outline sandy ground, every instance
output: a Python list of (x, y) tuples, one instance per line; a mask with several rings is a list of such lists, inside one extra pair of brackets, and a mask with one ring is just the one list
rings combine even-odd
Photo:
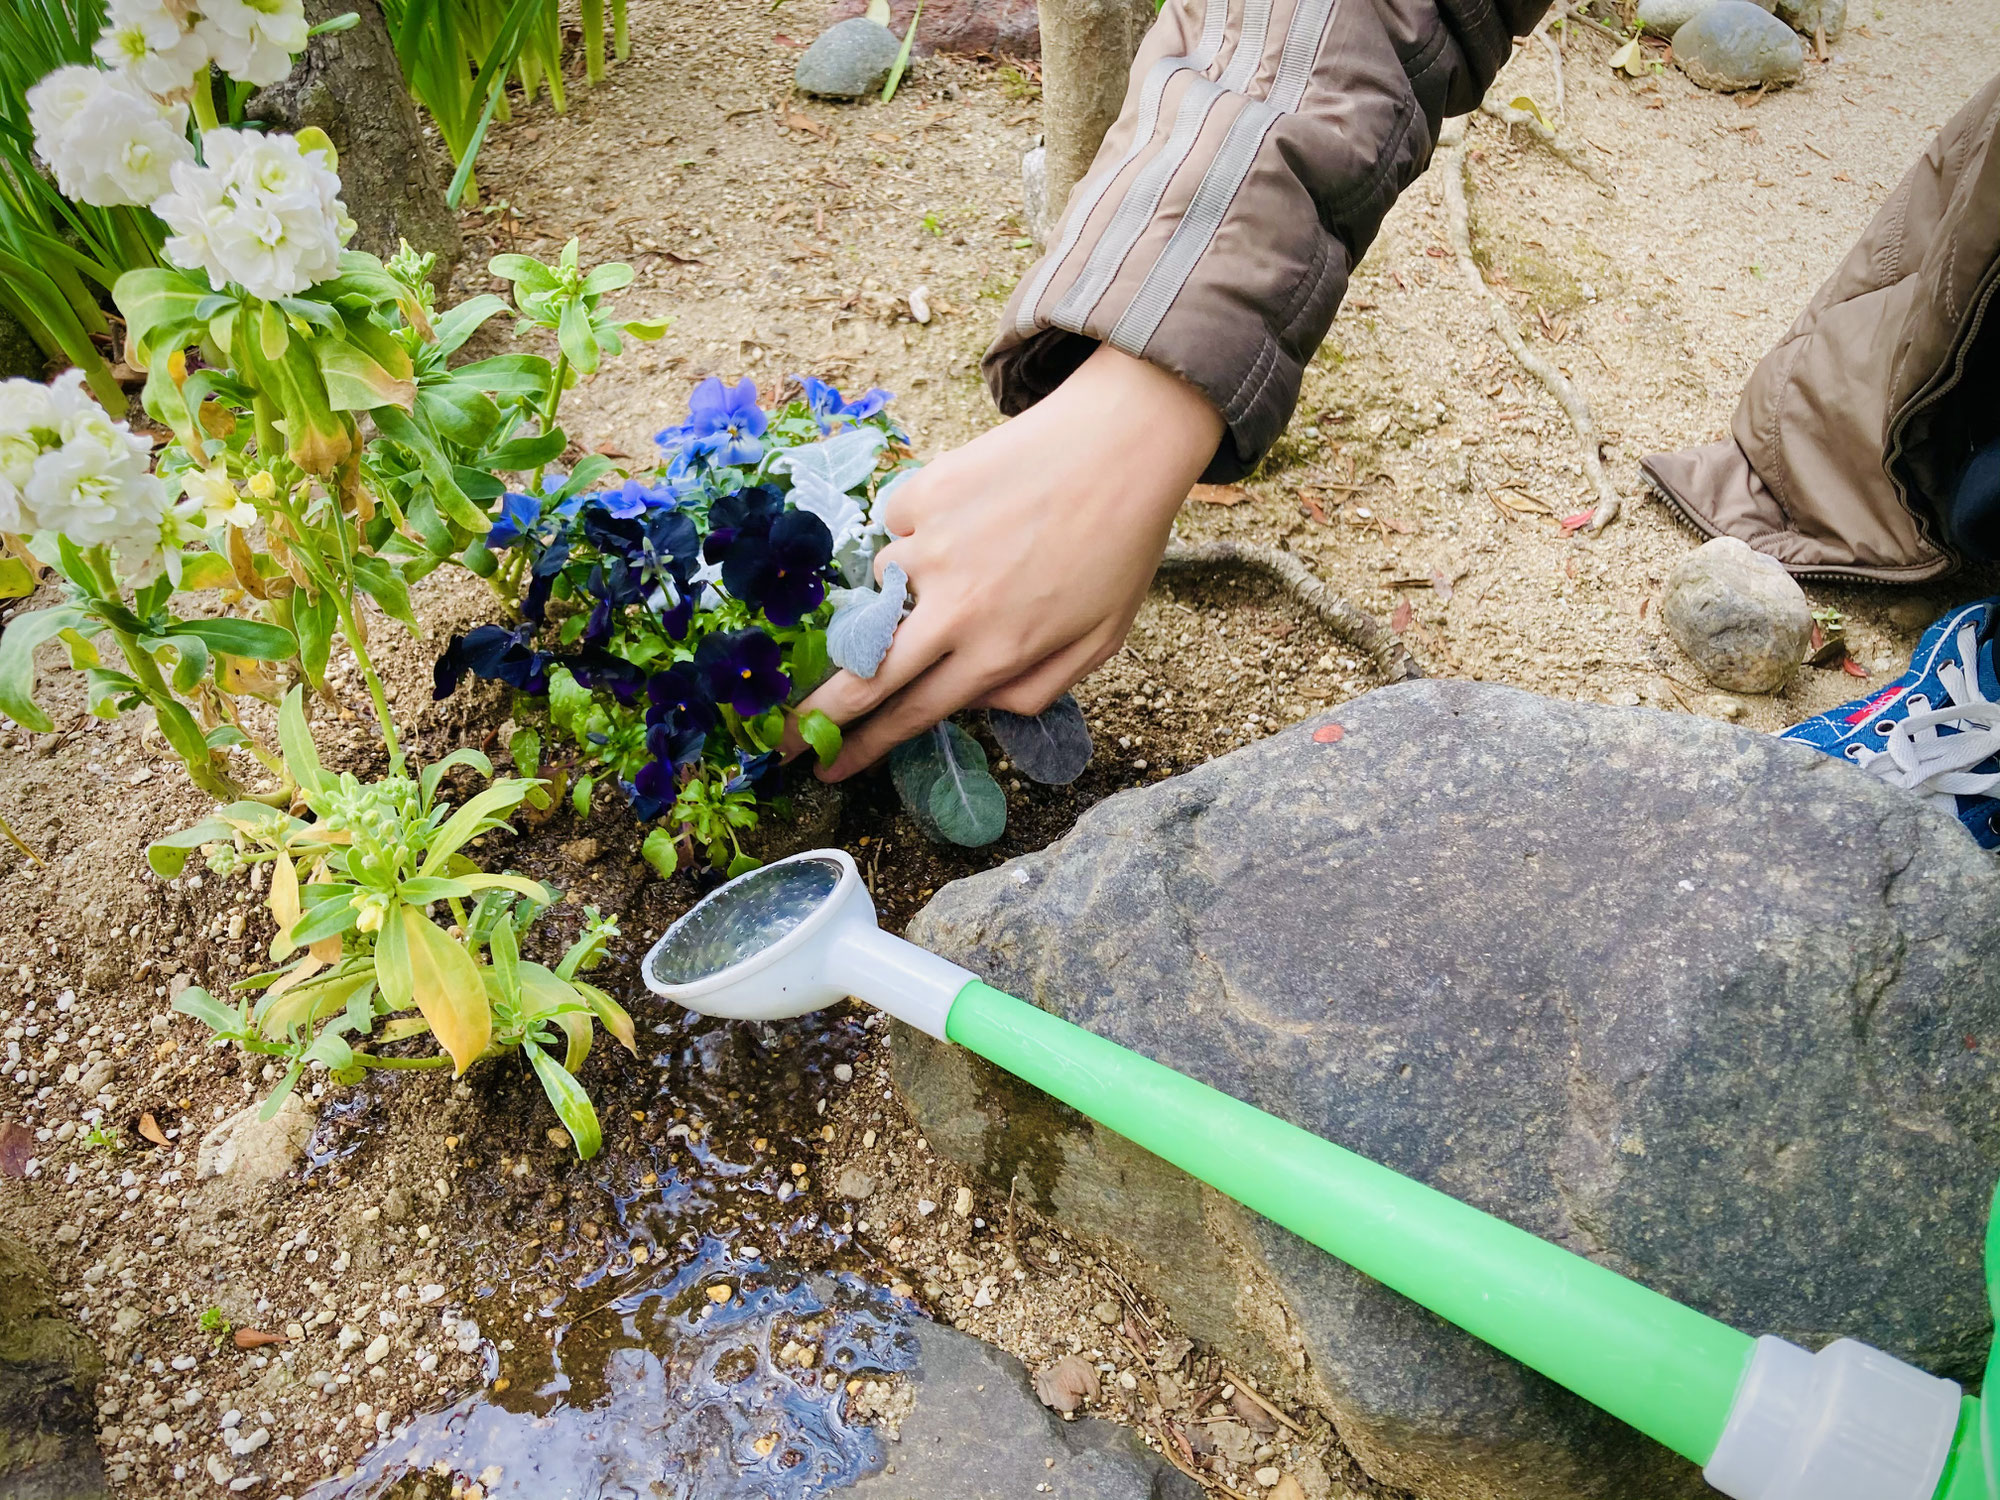
[[(1238, 505), (1190, 504), (1181, 533), (1285, 544), (1364, 609), (1395, 620), (1427, 670), (1777, 727), (1861, 690), (1852, 677), (1813, 669), (1773, 699), (1716, 695), (1659, 632), (1652, 602), (1691, 537), (1642, 493), (1636, 459), (1719, 435), (1741, 384), (1931, 135), (1984, 79), (2000, 29), (1988, 0), (1857, 5), (1854, 28), (1797, 88), (1754, 100), (1705, 95), (1674, 73), (1634, 82), (1609, 72), (1605, 38), (1579, 31), (1566, 42), (1560, 129), (1610, 176), (1615, 196), (1488, 118), (1473, 122), (1476, 241), (1528, 337), (1561, 364), (1593, 404), (1627, 515), (1598, 538), (1561, 537), (1555, 519), (1589, 504), (1561, 410), (1507, 359), (1449, 259), (1436, 184), (1421, 181), (1390, 216), (1311, 375), (1291, 430)], [(489, 1349), (460, 1352), (423, 1288), (468, 1286), (483, 1252), (449, 1233), (461, 1133), (532, 1164), (519, 1213), (552, 1216), (538, 1287), (556, 1288), (591, 1256), (627, 1254), (609, 1184), (566, 1172), (560, 1150), (518, 1143), (519, 1079), (491, 1099), (426, 1078), (380, 1109), (423, 1130), (376, 1130), (361, 1155), (340, 1158), (341, 1124), (329, 1110), (311, 1178), (225, 1217), (202, 1208), (192, 1191), (193, 1139), (263, 1087), (248, 1068), (203, 1047), (192, 1023), (156, 1018), (180, 982), (222, 983), (255, 967), (264, 921), (247, 890), (161, 885), (143, 873), (142, 843), (202, 812), (153, 737), (84, 718), (73, 678), (51, 692), (60, 734), (0, 733), (4, 814), (48, 866), (0, 850), (0, 936), (12, 975), (0, 1005), (10, 1047), (5, 1161), (36, 1152), (36, 1179), (0, 1183), (0, 1211), (48, 1251), (61, 1293), (114, 1356), (102, 1407), (105, 1454), (132, 1495), (215, 1489), (214, 1455), (256, 1494), (290, 1494), (358, 1459), (375, 1435), (490, 1379)], [(572, 398), (568, 426), (589, 446), (639, 457), (701, 375), (750, 373), (768, 390), (794, 371), (891, 388), (920, 452), (942, 451), (996, 421), (976, 368), (1000, 300), (1033, 258), (1021, 225), (1018, 162), (1038, 128), (1033, 78), (960, 60), (921, 59), (894, 103), (839, 106), (789, 96), (795, 50), (818, 29), (815, 0), (633, 1), (634, 56), (557, 118), (542, 104), (521, 111), (489, 144), (461, 289), (484, 290), (484, 256), (511, 247), (548, 254), (577, 232), (587, 260), (632, 259), (642, 275), (621, 306), (675, 323), (666, 339), (609, 368)], [(1364, 663), (1267, 589), (1224, 577), (1155, 591), (1129, 648), (1079, 688), (1103, 753), (1077, 793), (1016, 789), (1018, 831), (989, 858), (1053, 838), (1087, 800), (1204, 759), (1373, 684)], [(1014, 1281), (1009, 1249), (953, 1213), (871, 1251), (946, 1314), (1036, 1360), (1104, 1338), (1090, 1312), (1118, 1290), (1114, 1271)], [(817, 1182), (857, 1163), (882, 1176), (883, 1205), (957, 1200), (893, 1104), (835, 1104), (838, 1138), (796, 1131)], [(1917, 592), (1808, 584), (1812, 600), (1846, 612), (1857, 659), (1879, 682), (1943, 606), (1986, 589), (1962, 577)], [(972, 862), (924, 852), (878, 793), (861, 789), (844, 822), (899, 917)], [(686, 896), (647, 882), (614, 818), (603, 863), (554, 873), (629, 912), (635, 942)], [(320, 1321), (290, 1354), (238, 1353), (198, 1329), (211, 1306), (242, 1327)], [(92, 1101), (65, 1074), (109, 1060), (120, 1153), (86, 1142)], [(418, 741), (432, 753), (494, 727), (491, 701), (419, 717)], [(1556, 110), (1551, 60), (1528, 45), (1495, 88)], [(434, 630), (479, 618), (477, 587), (427, 584), (419, 605)], [(391, 1334), (395, 1358), (370, 1366), (334, 1343), (345, 1326)], [(403, 704), (426, 697), (423, 653), (388, 650)], [(645, 1110), (643, 1069), (606, 1075), (606, 1106)], [(271, 1432), (262, 1455), (228, 1456), (219, 1423)], [(366, 737), (351, 723), (329, 757), (365, 766)], [(173, 1134), (154, 1151), (133, 1138), (141, 1107)], [(1547, 508), (1509, 521), (1488, 495), (1498, 488)], [(873, 1081), (882, 1059), (864, 1039), (852, 1066)], [(632, 1125), (633, 1151), (657, 1147), (656, 1119)], [(908, 315), (918, 286), (936, 313), (926, 327)], [(305, 1375), (339, 1371), (348, 1383), (301, 1390)]]

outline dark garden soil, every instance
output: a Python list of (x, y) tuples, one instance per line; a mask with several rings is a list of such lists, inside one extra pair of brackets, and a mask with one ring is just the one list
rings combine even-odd
[[(1092, 1253), (970, 1193), (928, 1152), (888, 1087), (882, 1031), (859, 1009), (764, 1029), (668, 1016), (636, 989), (635, 959), (698, 890), (645, 869), (631, 816), (601, 798), (587, 821), (563, 809), (482, 851), (570, 893), (537, 940), (556, 951), (594, 903), (624, 930), (606, 973), (641, 1023), (638, 1059), (601, 1038), (584, 1075), (607, 1125), (604, 1154), (579, 1165), (517, 1061), (310, 1090), (318, 1124), (291, 1175), (247, 1198), (195, 1180), (197, 1139), (269, 1085), (166, 1005), (189, 982), (219, 990), (259, 968), (270, 920), (241, 879), (151, 877), (144, 843), (204, 813), (155, 732), (94, 720), (49, 652), (51, 736), (0, 729), (0, 812), (41, 862), (0, 846), (0, 1004), (7, 1049), (0, 1217), (48, 1255), (63, 1301), (106, 1349), (100, 1443), (120, 1493), (298, 1495), (325, 1481), (358, 1496), (435, 1461), (446, 1469), (396, 1492), (483, 1496), (529, 1455), (651, 1451), (660, 1493), (804, 1495), (874, 1452), (845, 1419), (893, 1413), (898, 1320), (942, 1316), (1041, 1365), (1078, 1351), (1104, 1371), (1099, 1404), (1235, 1492), (1275, 1467), (1313, 1498), (1372, 1492), (1321, 1422), (1279, 1427)], [(1602, 37), (1567, 42), (1561, 127), (1615, 183), (1616, 197), (1488, 118), (1473, 124), (1476, 243), (1521, 325), (1591, 398), (1628, 515), (1599, 538), (1560, 535), (1556, 519), (1589, 503), (1563, 414), (1501, 351), (1451, 263), (1434, 185), (1421, 182), (1387, 220), (1276, 454), (1240, 491), (1191, 501), (1179, 533), (1286, 547), (1354, 603), (1395, 624), (1427, 671), (1778, 726), (1857, 691), (1852, 676), (1812, 670), (1768, 700), (1714, 694), (1660, 632), (1652, 601), (1689, 538), (1639, 495), (1636, 458), (1718, 434), (1740, 383), (1925, 142), (1989, 70), (2000, 21), (1982, 0), (1852, 7), (1855, 28), (1797, 89), (1754, 100), (1701, 94), (1674, 73), (1633, 82), (1608, 71)], [(637, 457), (707, 372), (888, 385), (921, 455), (959, 443), (993, 420), (976, 368), (998, 302), (1026, 266), (1017, 165), (1039, 117), (1031, 69), (922, 58), (892, 105), (837, 106), (789, 96), (790, 67), (821, 21), (814, 0), (632, 0), (633, 56), (594, 91), (575, 79), (568, 116), (527, 107), (488, 144), (458, 292), (487, 290), (486, 255), (582, 237), (585, 260), (631, 259), (642, 275), (622, 306), (675, 327), (577, 392), (567, 425), (587, 448)], [(1099, 753), (1071, 787), (1008, 786), (1009, 830), (972, 852), (926, 842), (878, 775), (799, 800), (799, 825), (767, 829), (766, 853), (831, 840), (855, 853), (892, 928), (948, 880), (1058, 839), (1089, 806), (1341, 703), (1378, 681), (1362, 655), (1260, 578), (1216, 573), (1156, 587), (1126, 648), (1078, 688)], [(429, 704), (429, 657), (448, 632), (495, 616), (482, 584), (442, 574), (417, 591), (430, 647), (375, 616), (376, 642), (417, 759), (504, 742), (505, 702), (489, 689)], [(1859, 667), (1880, 681), (1942, 606), (1977, 582), (1908, 593), (1812, 586), (1813, 601), (1845, 610)], [(379, 770), (379, 742), (351, 673), (322, 751), (336, 767)], [(1527, 46), (1495, 92), (1557, 99), (1548, 55)], [(247, 1350), (201, 1322), (236, 1328), (292, 1337)]]

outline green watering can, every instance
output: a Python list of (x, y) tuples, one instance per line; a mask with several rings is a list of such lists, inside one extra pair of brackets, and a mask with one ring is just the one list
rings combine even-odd
[[(872, 902), (849, 855), (822, 849), (748, 872), (714, 891), (666, 932), (644, 960), (644, 980), (653, 991), (700, 1014), (767, 1021), (801, 1015), (854, 995), (936, 1038), (963, 1045), (1494, 1346), (1701, 1466), (1709, 1485), (1736, 1500), (2000, 1500), (2000, 1407), (1854, 1340), (1841, 1339), (1814, 1353), (1772, 1336), (1754, 1338), (1585, 1259), (986, 985), (967, 970), (878, 929)], [(2000, 1317), (2000, 1218), (1989, 1223), (1986, 1256), (1989, 1297)], [(2000, 1373), (1997, 1348), (1986, 1381)]]

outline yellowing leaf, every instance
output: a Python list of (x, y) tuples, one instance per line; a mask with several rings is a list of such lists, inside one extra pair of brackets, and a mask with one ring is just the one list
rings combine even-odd
[(1533, 116), (1544, 128), (1553, 130), (1553, 127), (1538, 102), (1531, 94), (1523, 93), (1513, 98), (1510, 102), (1511, 107)]
[(1613, 69), (1622, 71), (1632, 77), (1642, 76), (1646, 70), (1646, 60), (1639, 39), (1635, 36), (1616, 49), (1609, 59), (1609, 64)]
[(301, 916), (301, 904), (297, 874), (291, 859), (281, 853), (271, 863), (271, 892), (267, 903), (279, 928), (271, 946), (273, 959), (282, 958), (292, 950), (290, 932)]
[(376, 947), (377, 982), (392, 1010), (415, 1005), (460, 1074), (485, 1051), (491, 1036), (491, 1013), (478, 966), (464, 948), (448, 936), (417, 908), (399, 904), (384, 925)]

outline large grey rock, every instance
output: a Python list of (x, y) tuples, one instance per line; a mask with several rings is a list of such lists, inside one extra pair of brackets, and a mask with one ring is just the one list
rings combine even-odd
[[(1990, 1332), (1979, 1261), (1984, 1209), (1999, 1167), (2000, 868), (1947, 817), (1843, 763), (1795, 745), (1687, 716), (1554, 702), (1493, 685), (1426, 680), (1376, 691), (1338, 710), (1339, 737), (1305, 724), (1192, 772), (1101, 802), (1051, 849), (943, 888), (908, 934), (1018, 995), (1746, 1329), (1815, 1345), (1848, 1334), (1959, 1380), (1976, 1375)], [(1185, 1330), (1321, 1407), (1377, 1478), (1447, 1500), (1659, 1500), (1707, 1493), (1693, 1467), (1406, 1301), (970, 1056), (899, 1028), (892, 1043), (896, 1077), (932, 1144), (1085, 1236), (1117, 1245)]]
[[(1716, 4), (1720, 0), (1641, 0), (1634, 16), (1642, 28), (1651, 33), (1671, 38), (1684, 25), (1696, 15)], [(1751, 0), (1765, 10), (1773, 10), (1778, 0)]]
[(1661, 618), (1669, 633), (1714, 685), (1735, 692), (1766, 693), (1781, 689), (1798, 669), (1812, 637), (1811, 608), (1800, 586), (1779, 563), (1733, 537), (1717, 537), (1690, 552), (1670, 573), (1662, 595)]
[(1804, 45), (1792, 28), (1762, 7), (1747, 0), (1717, 0), (1673, 33), (1673, 57), (1693, 83), (1712, 90), (1733, 91), (1796, 83), (1803, 67)]
[(885, 27), (862, 16), (835, 23), (820, 34), (802, 54), (795, 68), (795, 85), (804, 92), (828, 97), (854, 99), (880, 91), (900, 52), (901, 40)]
[(1200, 1500), (1201, 1489), (1138, 1440), (1131, 1429), (1093, 1418), (1066, 1423), (1040, 1402), (1022, 1362), (971, 1336), (939, 1323), (913, 1327), (920, 1352), (916, 1368), (908, 1373), (913, 1404), (897, 1424), (896, 1441), (888, 1446), (888, 1465), (841, 1492), (865, 1500), (1043, 1500)]
[(1844, 29), (1849, 0), (1775, 0), (1776, 14), (1804, 36), (1810, 38), (1820, 33), (1829, 41), (1836, 39)]
[(94, 1391), (104, 1363), (96, 1345), (61, 1314), (53, 1299), (47, 1268), (22, 1243), (0, 1236), (0, 1493), (12, 1500), (98, 1500), (109, 1493), (96, 1440)]

